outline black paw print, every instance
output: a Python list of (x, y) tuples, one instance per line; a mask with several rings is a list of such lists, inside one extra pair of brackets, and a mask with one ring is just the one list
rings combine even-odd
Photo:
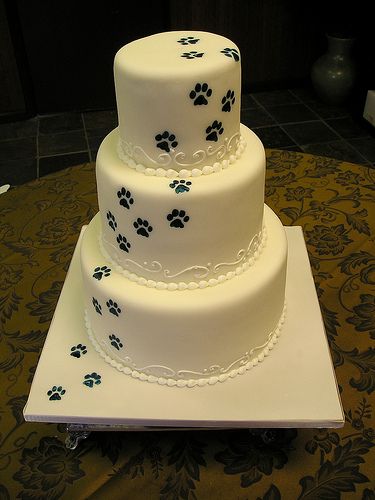
[(189, 220), (189, 216), (187, 216), (185, 211), (183, 210), (173, 209), (171, 213), (167, 215), (167, 220), (170, 221), (170, 226), (176, 228), (184, 228), (185, 222), (186, 224)]
[(112, 346), (114, 347), (118, 350), (123, 347), (123, 345), (121, 341), (118, 337), (113, 334), (108, 336)]
[(99, 303), (96, 298), (93, 297), (92, 302), (93, 305), (95, 309), (98, 314), (102, 315), (102, 308), (100, 304)]
[(97, 385), (101, 384), (101, 375), (100, 375), (95, 372), (92, 372), (94, 373), (84, 375), (84, 379), (83, 384), (91, 388), (95, 385)]
[(63, 386), (53, 386), (47, 393), (48, 397), (49, 395), (49, 400), (53, 401), (54, 400), (61, 400), (61, 396), (62, 396), (67, 392), (61, 387)]
[[(117, 223), (113, 214), (112, 214), (109, 210), (106, 215), (108, 222), (109, 226), (115, 231), (117, 227)], [(121, 200), (120, 203), (121, 205)]]
[(241, 59), (240, 58), (238, 50), (234, 48), (225, 48), (220, 52), (226, 55), (227, 57), (231, 57), (232, 58), (237, 62)]
[(210, 97), (212, 94), (212, 89), (208, 87), (208, 83), (204, 83), (202, 84), (198, 83), (195, 85), (195, 89), (191, 91), (189, 95), (192, 100), (194, 100), (194, 105), (207, 105), (208, 101), (205, 97)]
[(203, 53), (199, 53), (196, 51), (191, 51), (189, 52), (185, 52), (180, 56), (188, 59), (200, 58), (205, 54)]
[(123, 187), (117, 193), (119, 200), (120, 205), (128, 209), (130, 209), (130, 205), (134, 204), (134, 199), (133, 199), (131, 194), (128, 190)]
[(149, 233), (153, 232), (153, 227), (148, 224), (150, 223), (146, 220), (142, 220), (141, 218), (137, 218), (137, 219), (133, 224), (133, 225), (136, 230), (137, 234), (147, 237), (149, 237)]
[(79, 358), (87, 353), (87, 349), (85, 345), (79, 344), (76, 346), (72, 346), (71, 349), (70, 355), (74, 357)]
[(111, 269), (106, 266), (101, 266), (103, 267), (96, 267), (94, 270), (93, 277), (100, 281), (103, 278), (101, 277), (106, 277), (110, 276), (111, 270)]
[(222, 105), (223, 103), (222, 110), (224, 112), (230, 112), (231, 110), (231, 106), (233, 106), (235, 102), (235, 98), (234, 91), (232, 90), (228, 90), (226, 94), (222, 99)]
[(154, 137), (157, 142), (157, 147), (167, 152), (170, 152), (171, 148), (173, 149), (177, 147), (178, 143), (174, 134), (170, 134), (168, 131), (164, 131), (162, 134), (158, 134)]
[(110, 313), (114, 314), (115, 316), (119, 316), (119, 315), (121, 312), (121, 310), (117, 303), (115, 302), (111, 299), (109, 299), (106, 303), (107, 306)]
[(216, 119), (206, 130), (206, 135), (207, 133), (206, 140), (209, 141), (213, 141), (217, 142), (218, 140), (218, 134), (220, 135), (222, 134), (224, 130), (222, 126), (222, 122), (218, 122)]
[(125, 237), (120, 234), (119, 234), (116, 239), (120, 249), (128, 253), (131, 246), (126, 237)]
[(185, 36), (187, 37), (182, 37), (178, 40), (178, 44), (179, 42), (182, 46), (183, 45), (195, 44), (200, 40), (192, 36)]
[(191, 181), (186, 181), (182, 179), (180, 180), (172, 180), (174, 181), (170, 184), (168, 185), (173, 189), (174, 189), (177, 194), (185, 192), (188, 192), (192, 183)]

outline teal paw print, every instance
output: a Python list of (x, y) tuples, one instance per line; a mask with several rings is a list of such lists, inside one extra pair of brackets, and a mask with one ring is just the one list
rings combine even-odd
[(63, 399), (60, 397), (62, 396), (67, 392), (61, 387), (63, 386), (53, 386), (47, 393), (48, 397), (49, 395), (49, 400), (53, 401), (55, 400), (59, 400)]
[(74, 357), (79, 358), (87, 353), (87, 348), (85, 345), (79, 344), (75, 346), (70, 347), (72, 348), (71, 349), (70, 355)]
[(98, 385), (101, 384), (101, 375), (100, 375), (95, 372), (94, 372), (90, 374), (86, 374), (83, 381), (83, 384), (90, 388), (94, 387), (94, 385)]
[(187, 192), (190, 190), (190, 187), (192, 183), (191, 181), (186, 181), (182, 179), (180, 180), (172, 180), (174, 181), (170, 184), (168, 185), (173, 189), (174, 189), (177, 194)]

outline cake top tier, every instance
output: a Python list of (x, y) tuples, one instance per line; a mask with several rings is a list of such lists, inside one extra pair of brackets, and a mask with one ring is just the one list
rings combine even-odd
[(120, 133), (119, 155), (128, 163), (140, 171), (161, 169), (179, 172), (184, 170), (203, 169), (222, 162), (236, 155), (239, 143), (241, 73), (239, 49), (233, 42), (219, 35), (205, 32), (178, 31), (157, 34), (129, 43), (119, 50), (115, 58), (115, 81)]
[[(116, 56), (116, 63), (120, 67), (124, 64), (124, 70), (145, 78), (160, 78), (167, 81), (171, 78), (184, 78), (195, 75), (197, 77), (206, 74), (222, 71), (224, 65), (231, 66), (231, 62), (239, 62), (239, 49), (228, 39), (219, 35), (205, 32), (172, 32), (160, 33), (131, 42), (120, 49)], [(194, 64), (188, 62), (194, 59)]]

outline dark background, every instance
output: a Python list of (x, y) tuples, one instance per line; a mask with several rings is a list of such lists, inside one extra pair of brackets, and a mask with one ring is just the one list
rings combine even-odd
[(121, 0), (108, 0), (104, 2), (39, 0), (0, 0), (0, 120), (4, 122), (47, 113), (111, 109), (115, 107), (115, 100), (112, 68), (114, 55), (121, 46), (130, 41), (156, 32), (170, 30), (204, 30), (221, 34), (233, 40), (240, 48), (242, 55), (243, 93), (307, 85), (309, 81), (311, 65), (326, 49), (325, 32), (355, 37), (354, 54), (359, 76), (353, 96), (355, 105), (362, 114), (366, 91), (374, 86), (374, 44), (371, 25), (371, 15), (364, 3), (309, 2), (297, 0), (159, 0), (133, 2)]

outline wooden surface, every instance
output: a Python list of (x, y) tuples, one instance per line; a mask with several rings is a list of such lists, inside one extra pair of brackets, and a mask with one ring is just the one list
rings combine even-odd
[[(353, 499), (370, 500), (374, 498), (375, 428), (374, 271), (375, 267), (374, 170), (362, 166), (296, 152), (267, 150), (266, 202), (280, 217), (284, 224), (302, 226), (346, 418), (343, 429), (290, 429), (268, 433), (266, 445), (260, 437), (245, 430), (237, 431), (114, 433), (94, 433), (74, 451), (65, 449), (65, 426), (24, 422), (22, 413), (40, 354), (82, 225), (87, 223), (98, 210), (94, 164), (87, 164), (65, 170), (11, 190), (0, 197), (0, 498), (5, 500), (18, 498), (32, 500), (79, 499), (148, 499), (176, 500), (182, 499), (244, 500), (249, 499)], [(45, 382), (48, 387), (61, 383), (52, 377)], [(48, 401), (52, 405), (60, 404), (57, 399)]]

